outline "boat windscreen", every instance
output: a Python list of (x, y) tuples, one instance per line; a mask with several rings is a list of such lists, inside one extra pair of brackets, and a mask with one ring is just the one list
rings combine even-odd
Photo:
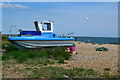
[(47, 30), (51, 30), (51, 24), (49, 23), (44, 23), (44, 25), (42, 25), (42, 30), (47, 31)]

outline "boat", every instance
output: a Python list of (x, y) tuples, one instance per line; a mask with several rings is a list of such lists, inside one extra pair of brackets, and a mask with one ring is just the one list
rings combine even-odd
[(28, 31), (30, 30), (26, 31), (25, 29), (25, 31), (20, 29), (19, 32), (18, 36), (10, 36), (8, 37), (8, 41), (12, 43), (15, 47), (22, 49), (35, 49), (47, 47), (51, 47), (64, 46), (68, 47), (72, 46), (75, 40), (76, 39), (72, 38), (62, 37), (54, 33), (53, 32), (53, 21), (48, 20), (50, 21), (36, 21), (34, 22), (36, 30), (37, 31)]

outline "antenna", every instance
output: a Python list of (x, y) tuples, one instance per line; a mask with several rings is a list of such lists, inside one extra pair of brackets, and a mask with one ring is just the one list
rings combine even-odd
[(12, 37), (12, 30), (14, 29), (15, 30), (16, 29), (16, 25), (11, 25), (10, 28), (10, 34)]

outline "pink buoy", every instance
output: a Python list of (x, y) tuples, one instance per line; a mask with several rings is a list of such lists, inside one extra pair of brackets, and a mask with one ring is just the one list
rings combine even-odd
[(71, 47), (70, 48), (71, 51), (75, 51), (76, 49), (75, 45), (73, 48), (73, 46)]

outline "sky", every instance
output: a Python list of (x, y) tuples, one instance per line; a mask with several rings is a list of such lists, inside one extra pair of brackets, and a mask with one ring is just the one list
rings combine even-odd
[(120, 0), (1, 0), (4, 2), (116, 2), (120, 1)]
[[(74, 35), (77, 36), (81, 36), (100, 37), (117, 37), (118, 35), (118, 3), (116, 2), (3, 2), (2, 9), (2, 31), (5, 35), (6, 32), (6, 34), (12, 32), (10, 33), (18, 33), (19, 28), (20, 29), (25, 30), (35, 30), (35, 26), (34, 26), (33, 22), (37, 20), (39, 21), (44, 20), (50, 20), (54, 21), (54, 33), (59, 34), (68, 34), (66, 33), (74, 32)], [(10, 30), (11, 27), (11, 31)]]

